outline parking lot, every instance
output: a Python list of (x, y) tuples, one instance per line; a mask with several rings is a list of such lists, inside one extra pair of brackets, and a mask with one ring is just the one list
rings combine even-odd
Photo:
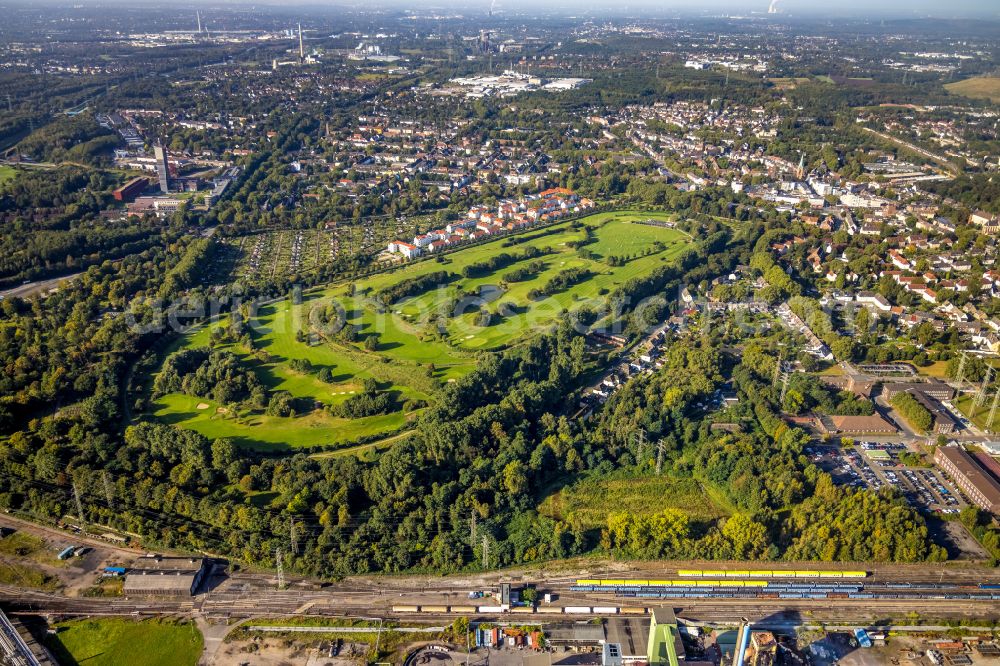
[(906, 466), (898, 457), (909, 448), (903, 443), (893, 443), (858, 442), (855, 448), (842, 449), (836, 446), (814, 445), (806, 449), (806, 453), (817, 466), (829, 473), (837, 484), (871, 488), (876, 490), (885, 486), (896, 487), (913, 507), (929, 512), (940, 514), (956, 514), (967, 504), (961, 494), (938, 469)]

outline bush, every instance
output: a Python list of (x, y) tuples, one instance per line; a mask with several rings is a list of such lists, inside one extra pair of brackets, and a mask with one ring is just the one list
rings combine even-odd
[(279, 391), (272, 394), (266, 409), (266, 414), (272, 416), (287, 417), (294, 415), (294, 400), (291, 394), (286, 391)]

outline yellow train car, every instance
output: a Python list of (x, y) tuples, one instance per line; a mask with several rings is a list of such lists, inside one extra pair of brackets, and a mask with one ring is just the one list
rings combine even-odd
[(536, 609), (532, 606), (516, 606), (509, 609), (512, 614), (534, 614)]
[(631, 615), (643, 615), (647, 614), (647, 609), (643, 607), (622, 607), (620, 610), (620, 614)]
[(477, 613), (477, 608), (474, 606), (450, 606), (450, 612), (457, 614), (459, 613), (464, 614), (473, 614)]
[(562, 614), (563, 612), (562, 607), (554, 606), (541, 606), (536, 609), (537, 614)]
[(415, 605), (402, 605), (398, 606), (392, 606), (392, 611), (398, 613), (416, 613), (420, 611), (420, 607)]
[(678, 576), (683, 577), (701, 577), (703, 574), (702, 570), (678, 570)]
[(428, 613), (448, 613), (448, 606), (440, 605), (422, 605), (420, 608), (421, 612)]

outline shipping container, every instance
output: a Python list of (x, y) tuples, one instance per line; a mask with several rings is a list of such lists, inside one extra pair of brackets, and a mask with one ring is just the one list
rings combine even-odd
[(75, 549), (75, 546), (68, 546), (58, 553), (57, 557), (59, 560), (63, 560), (67, 559), (72, 556)]

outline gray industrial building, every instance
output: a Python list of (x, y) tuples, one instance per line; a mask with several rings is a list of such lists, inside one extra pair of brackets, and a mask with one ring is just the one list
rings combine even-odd
[(124, 581), (123, 592), (124, 596), (163, 596), (170, 597), (194, 595), (205, 579), (210, 567), (204, 558), (189, 557), (166, 557), (157, 555), (138, 558), (129, 569)]
[(163, 145), (158, 143), (154, 148), (155, 166), (161, 192), (166, 194), (170, 191), (169, 168), (167, 153), (166, 149)]

